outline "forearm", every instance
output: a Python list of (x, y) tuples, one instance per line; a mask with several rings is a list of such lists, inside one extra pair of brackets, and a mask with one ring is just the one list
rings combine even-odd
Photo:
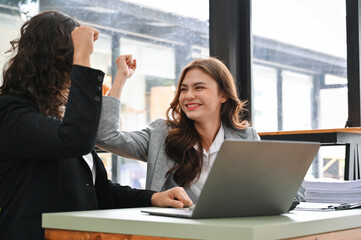
[(87, 67), (91, 67), (90, 60), (90, 56), (86, 54), (76, 53), (75, 52), (73, 60), (73, 64), (76, 65)]
[[(1, 118), (0, 131), (0, 139), (1, 151), (4, 155), (8, 154), (18, 158), (56, 159), (61, 158), (76, 157), (90, 152), (94, 145), (100, 116), (101, 101), (96, 101), (97, 97), (101, 97), (101, 86), (103, 74), (101, 71), (78, 66), (73, 66), (71, 77), (72, 83), (64, 116), (62, 120), (40, 114), (32, 102), (16, 97), (10, 97), (1, 99), (8, 102), (6, 111), (2, 111), (4, 117)], [(95, 91), (99, 86), (100, 90)]]
[(85, 26), (75, 27), (71, 34), (74, 48), (73, 60), (73, 64), (86, 67), (90, 67), (90, 55), (93, 53), (94, 43), (98, 38), (99, 33), (96, 29), (89, 27)]
[(86, 144), (90, 146), (95, 144), (96, 135), (99, 122), (102, 101), (101, 96), (101, 89), (104, 73), (98, 70), (74, 65), (71, 75), (72, 85), (70, 89), (69, 95), (64, 117), (59, 131), (60, 137), (64, 142), (72, 143), (74, 145), (80, 147), (80, 145), (84, 146)]
[(113, 97), (120, 100), (122, 91), (125, 83), (126, 79), (122, 74), (118, 72), (115, 77), (114, 82), (110, 91), (109, 92), (108, 96)]
[(111, 97), (105, 96), (103, 100), (101, 116), (99, 124), (97, 140), (96, 142), (97, 146), (103, 149), (116, 154), (127, 158), (138, 159), (143, 161), (147, 161), (148, 146), (150, 138), (150, 132), (148, 128), (138, 131), (128, 132), (119, 130), (120, 100)]
[(151, 202), (152, 197), (155, 192), (150, 190), (142, 190), (134, 189), (128, 186), (122, 186), (116, 183), (111, 183), (110, 181), (110, 184), (112, 184), (113, 194), (116, 208), (121, 208), (142, 207), (147, 207), (152, 206), (152, 200)]
[(101, 113), (98, 132), (97, 141), (104, 141), (114, 137), (119, 134), (120, 129), (121, 131), (120, 120), (120, 102), (118, 99), (108, 96), (103, 96), (102, 103)]

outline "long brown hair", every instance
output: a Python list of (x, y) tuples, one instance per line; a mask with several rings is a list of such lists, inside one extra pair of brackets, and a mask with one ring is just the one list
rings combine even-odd
[(12, 47), (8, 52), (13, 52), (14, 56), (5, 64), (3, 74), (3, 84), (0, 88), (0, 96), (11, 95), (17, 95), (34, 101), (42, 114), (54, 117), (61, 118), (62, 114), (61, 106), (64, 106), (67, 100), (67, 90), (70, 86), (70, 74), (73, 62), (73, 45), (71, 35), (72, 30), (80, 24), (70, 17), (62, 13), (54, 11), (48, 11), (39, 14), (26, 21), (21, 28), (20, 37), (10, 42)]
[[(221, 105), (221, 122), (227, 127), (235, 129), (244, 129), (247, 127), (239, 123), (242, 119), (245, 103), (238, 98), (236, 86), (233, 77), (225, 65), (219, 60), (212, 57), (205, 59), (198, 59), (193, 61), (183, 69), (178, 85), (175, 97), (167, 111), (167, 123), (169, 126), (168, 134), (165, 142), (167, 155), (177, 164), (167, 172), (167, 175), (174, 173), (174, 180), (181, 186), (188, 187), (199, 178), (202, 169), (203, 159), (202, 155), (203, 149), (200, 137), (194, 126), (194, 121), (188, 118), (179, 105), (179, 100), (181, 85), (187, 73), (193, 69), (199, 69), (214, 79), (218, 83), (219, 90), (223, 91), (228, 100)], [(192, 146), (198, 145), (198, 151)]]

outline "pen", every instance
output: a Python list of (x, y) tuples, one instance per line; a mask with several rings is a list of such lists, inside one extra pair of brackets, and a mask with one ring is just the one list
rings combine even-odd
[(332, 205), (328, 206), (328, 208), (338, 210), (343, 210), (357, 207), (359, 206), (358, 203), (340, 203), (342, 204)]
[(349, 209), (351, 206), (352, 205), (347, 203), (343, 203), (335, 206), (333, 206), (335, 210), (340, 210)]

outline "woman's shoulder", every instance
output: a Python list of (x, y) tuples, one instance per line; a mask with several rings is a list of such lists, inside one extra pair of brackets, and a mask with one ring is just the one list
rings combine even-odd
[(247, 127), (243, 129), (239, 128), (230, 128), (232, 131), (244, 134), (250, 134), (256, 132), (255, 128), (250, 126), (247, 126)]
[(168, 129), (167, 124), (165, 119), (156, 119), (148, 125), (147, 130), (149, 134), (150, 138), (151, 145), (155, 144), (158, 145), (159, 143), (163, 143), (168, 133)]
[(37, 107), (36, 104), (29, 100), (20, 97), (9, 95), (5, 96), (1, 96), (0, 99), (0, 120), (1, 124), (2, 124), (7, 121), (12, 121), (17, 120), (24, 116), (24, 114), (33, 113), (37, 113), (39, 112)]
[(37, 107), (35, 103), (30, 100), (20, 96), (12, 95), (8, 95), (4, 96), (0, 96), (0, 111), (2, 111), (6, 109), (18, 107), (22, 106), (23, 107), (28, 107), (32, 108), (37, 109)]
[(164, 119), (159, 118), (155, 120), (149, 124), (148, 128), (153, 129), (159, 131), (163, 131), (167, 132), (168, 130), (168, 126), (165, 119)]
[(247, 140), (259, 140), (259, 137), (255, 128), (249, 126), (244, 129), (234, 128), (225, 127), (225, 132), (226, 138), (239, 138)]

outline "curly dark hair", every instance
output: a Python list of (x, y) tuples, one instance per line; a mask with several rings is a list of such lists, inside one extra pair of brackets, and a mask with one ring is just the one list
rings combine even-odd
[[(168, 134), (165, 142), (167, 155), (177, 164), (167, 172), (167, 175), (174, 173), (173, 177), (177, 184), (184, 187), (189, 187), (191, 184), (199, 179), (202, 170), (203, 160), (203, 149), (200, 136), (194, 126), (194, 121), (188, 118), (179, 105), (179, 99), (181, 91), (181, 85), (186, 75), (190, 70), (199, 69), (214, 79), (217, 83), (219, 90), (222, 90), (228, 98), (226, 102), (222, 104), (220, 115), (221, 121), (226, 127), (237, 129), (245, 129), (246, 127), (240, 123), (244, 117), (244, 114), (246, 102), (239, 99), (235, 82), (228, 68), (219, 60), (213, 57), (203, 59), (197, 59), (188, 64), (183, 70), (181, 74), (177, 89), (176, 94), (167, 111), (167, 123), (169, 127)], [(192, 146), (198, 145), (198, 151)]]
[(52, 11), (47, 11), (39, 14), (26, 21), (21, 28), (20, 37), (10, 42), (12, 47), (6, 52), (13, 52), (14, 56), (5, 64), (3, 74), (3, 84), (0, 88), (0, 96), (11, 95), (17, 95), (34, 101), (42, 114), (58, 118), (62, 118), (62, 106), (66, 105), (67, 97), (67, 93), (70, 86), (70, 74), (73, 62), (73, 52), (74, 52), (71, 33), (75, 27), (79, 26), (79, 23), (70, 17), (60, 12)]

